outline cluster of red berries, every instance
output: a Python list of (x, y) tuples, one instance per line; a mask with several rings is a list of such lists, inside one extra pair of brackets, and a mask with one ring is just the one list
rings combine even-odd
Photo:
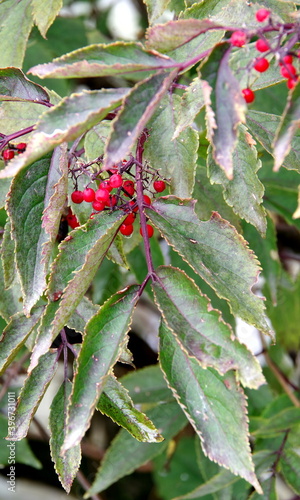
[(4, 161), (8, 161), (14, 158), (16, 151), (18, 154), (24, 152), (26, 148), (26, 143), (20, 143), (15, 146), (10, 146), (2, 151), (2, 157)]
[[(298, 78), (296, 69), (293, 65), (293, 55), (288, 53), (283, 56), (279, 53), (280, 61), (279, 63), (280, 67), (280, 72), (283, 77), (287, 79), (287, 86), (290, 90), (297, 84)], [(242, 47), (247, 43), (248, 39), (246, 32), (239, 30), (232, 33), (230, 40), (230, 42), (233, 46)], [(257, 57), (253, 62), (252, 67), (261, 74), (269, 69), (269, 61), (264, 57)], [(266, 38), (258, 38), (255, 43), (256, 50), (261, 53), (264, 53), (268, 51), (276, 53), (277, 49), (273, 50)], [(265, 8), (261, 8), (256, 13), (256, 21), (261, 22), (267, 21), (270, 18), (271, 12)], [(248, 103), (252, 103), (255, 99), (255, 93), (248, 87), (242, 90), (242, 94), (247, 104)]]
[[(131, 236), (134, 230), (133, 226), (138, 208), (137, 203), (134, 198), (135, 190), (135, 185), (133, 181), (129, 179), (123, 179), (122, 175), (114, 169), (109, 171), (111, 175), (109, 178), (101, 181), (97, 190), (87, 187), (82, 191), (78, 190), (73, 191), (71, 195), (72, 203), (79, 204), (85, 201), (92, 204), (93, 211), (91, 217), (96, 213), (108, 209), (119, 209), (125, 212), (129, 212), (119, 229), (120, 233), (125, 236)], [(78, 220), (70, 209), (66, 218), (69, 225), (73, 229), (79, 226)], [(153, 187), (156, 192), (160, 193), (164, 191), (166, 187), (164, 180), (154, 180)], [(152, 237), (154, 232), (153, 227), (147, 223), (147, 229), (148, 237)], [(151, 200), (148, 195), (144, 195), (144, 205), (151, 205)], [(127, 202), (123, 197), (124, 196), (131, 199)], [(117, 190), (114, 194), (110, 193), (115, 189)], [(139, 233), (143, 236), (141, 228)]]

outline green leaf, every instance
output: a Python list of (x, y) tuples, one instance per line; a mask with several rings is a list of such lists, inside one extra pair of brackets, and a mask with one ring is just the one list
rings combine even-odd
[(180, 133), (187, 127), (191, 125), (197, 115), (204, 106), (204, 100), (202, 88), (202, 82), (197, 76), (192, 82), (182, 96), (180, 105), (178, 122), (174, 134), (173, 139), (177, 138)]
[(256, 326), (265, 333), (272, 334), (265, 315), (263, 301), (252, 293), (251, 289), (256, 282), (260, 268), (254, 255), (248, 248), (246, 242), (228, 222), (223, 220), (215, 211), (209, 221), (200, 221), (194, 211), (194, 201), (180, 200), (173, 197), (164, 197), (154, 202), (151, 209), (146, 209), (147, 215), (168, 242), (183, 258), (190, 266), (197, 273), (214, 289), (219, 297), (224, 298), (228, 301), (232, 313), (239, 316), (246, 321)]
[(230, 180), (233, 176), (233, 160), (232, 155), (236, 144), (238, 128), (239, 124), (245, 122), (245, 114), (246, 106), (237, 80), (229, 67), (230, 45), (226, 43), (218, 45), (211, 53), (204, 65), (201, 68), (202, 89), (206, 107), (206, 115), (207, 119), (208, 135), (213, 147), (213, 155), (214, 159), (224, 171)]
[(169, 52), (189, 42), (200, 35), (210, 30), (219, 29), (225, 29), (208, 19), (201, 20), (195, 19), (178, 19), (180, 20), (170, 21), (164, 24), (158, 24), (147, 29), (146, 36), (146, 47), (161, 52)]
[(1, 249), (1, 255), (2, 263), (3, 267), (5, 288), (9, 288), (13, 283), (16, 277), (15, 251), (15, 243), (12, 238), (11, 229), (11, 222), (8, 217), (4, 229), (3, 239)]
[[(247, 126), (255, 138), (258, 140), (268, 153), (274, 156), (272, 145), (274, 141), (275, 135), (280, 123), (280, 116), (255, 110), (249, 110), (247, 114)], [(290, 150), (284, 159), (283, 166), (288, 169), (300, 171), (300, 137), (296, 135), (292, 139), (290, 145)]]
[(64, 456), (60, 456), (60, 452), (65, 436), (65, 421), (68, 398), (72, 389), (72, 384), (69, 380), (65, 380), (58, 391), (52, 402), (50, 409), (49, 423), (51, 432), (50, 445), (51, 457), (55, 465), (55, 468), (62, 485), (68, 494), (81, 462), (81, 450), (80, 445), (76, 445), (66, 452)]
[(45, 90), (39, 85), (29, 80), (20, 69), (9, 67), (11, 68), (6, 68), (0, 69), (0, 101), (10, 100), (23, 101), (32, 101), (49, 102), (50, 100), (49, 96)]
[(110, 132), (111, 122), (105, 120), (94, 126), (91, 130), (89, 130), (85, 136), (84, 141), (85, 155), (88, 161), (92, 161), (104, 154), (104, 150), (107, 139)]
[(159, 170), (161, 176), (170, 179), (171, 192), (177, 196), (189, 198), (192, 193), (194, 185), (198, 145), (199, 145), (198, 134), (194, 129), (187, 128), (173, 140), (177, 124), (180, 105), (180, 99), (178, 96), (169, 94), (162, 100), (160, 105), (148, 125), (151, 134), (145, 144), (145, 149), (144, 158), (150, 163), (153, 168)]
[(134, 438), (126, 431), (122, 429), (113, 440), (104, 457), (98, 470), (93, 484), (83, 497), (88, 498), (94, 494), (103, 491), (119, 479), (127, 475), (162, 452), (167, 446), (169, 440), (179, 432), (186, 424), (186, 419), (183, 413), (178, 407), (177, 402), (172, 402), (159, 404), (147, 412), (148, 417), (152, 420), (166, 440), (160, 443), (143, 443), (138, 441)]
[(299, 470), (300, 464), (299, 443), (299, 426), (289, 432), (286, 443), (282, 452), (279, 463), (280, 471), (284, 479), (290, 488), (298, 495), (300, 495), (300, 485)]
[(55, 338), (68, 321), (85, 294), (108, 250), (125, 215), (117, 211), (110, 214), (101, 214), (89, 220), (87, 224), (72, 231), (66, 239), (60, 244), (60, 252), (53, 264), (48, 290), (50, 301), (45, 311), (31, 360), (31, 368), (35, 365), (40, 355), (46, 353)]
[(210, 479), (199, 486), (192, 491), (184, 495), (176, 497), (176, 500), (187, 500), (198, 499), (207, 495), (209, 495), (225, 489), (227, 488), (237, 481), (237, 478), (229, 471), (223, 469), (217, 474)]
[(106, 44), (91, 45), (87, 47), (81, 48), (54, 60), (54, 62), (38, 65), (30, 69), (29, 73), (33, 74), (41, 78), (51, 77), (54, 78), (70, 78), (120, 75), (133, 72), (163, 69), (174, 67), (174, 62), (170, 58), (163, 56), (155, 52), (145, 50), (141, 44), (136, 42), (117, 42), (105, 45)]
[(28, 319), (21, 313), (16, 313), (12, 318), (10, 322), (3, 331), (0, 341), (0, 373), (3, 373), (15, 357), (39, 320), (44, 308), (40, 307), (33, 311), (33, 313)]
[(67, 450), (79, 443), (90, 424), (90, 421), (110, 371), (119, 358), (123, 346), (127, 344), (127, 333), (129, 329), (134, 308), (138, 299), (139, 286), (132, 286), (112, 296), (91, 319), (86, 326), (83, 343), (76, 364), (75, 374), (67, 421), (67, 431), (63, 449)]
[(106, 382), (103, 391), (97, 404), (97, 409), (112, 419), (116, 423), (124, 428), (134, 437), (139, 441), (153, 443), (160, 442), (164, 439), (151, 421), (146, 415), (135, 408), (127, 390), (125, 388), (119, 381), (112, 376), (109, 376)]
[(295, 407), (291, 407), (285, 409), (280, 412), (273, 415), (267, 419), (263, 422), (259, 426), (252, 434), (256, 437), (270, 437), (278, 435), (283, 433), (299, 424), (300, 414), (300, 408)]
[(145, 0), (145, 2), (147, 10), (149, 22), (151, 24), (158, 18), (162, 15), (167, 8), (170, 2), (170, 0)]
[(19, 396), (15, 413), (15, 427), (13, 430), (13, 435), (8, 435), (7, 440), (22, 440), (27, 434), (30, 423), (48, 386), (52, 379), (56, 371), (58, 365), (57, 354), (57, 350), (52, 350), (41, 357), (38, 364), (26, 378)]
[(22, 294), (20, 286), (19, 281), (15, 280), (12, 284), (9, 289), (5, 289), (5, 285), (3, 267), (0, 261), (0, 287), (1, 291), (0, 298), (0, 316), (8, 323), (13, 315), (18, 312), (21, 312), (22, 308)]
[(148, 403), (158, 403), (171, 401), (173, 400), (173, 396), (169, 388), (168, 388), (159, 365), (152, 365), (141, 369), (130, 372), (121, 378), (120, 381), (124, 387), (128, 390), (132, 399), (135, 404)]
[(243, 477), (261, 493), (261, 489), (254, 472), (254, 467), (252, 462), (248, 437), (248, 427), (245, 396), (237, 384), (233, 373), (227, 373), (226, 378), (221, 377), (211, 368), (204, 369), (182, 348), (166, 325), (162, 323), (160, 330), (160, 363), (163, 371), (176, 399), (200, 438), (203, 451), (210, 459), (227, 468), (236, 475)]
[(127, 155), (152, 115), (177, 74), (177, 69), (173, 72), (160, 72), (137, 84), (124, 99), (120, 112), (112, 123), (112, 131), (105, 149), (104, 168), (109, 167), (121, 160), (126, 155)]
[[(1, 132), (7, 135), (15, 133), (18, 130), (33, 126), (36, 121), (38, 121), (45, 108), (42, 106), (29, 102), (19, 102), (15, 101), (13, 102), (5, 101), (1, 103), (0, 110)], [(32, 133), (22, 136), (22, 141), (27, 142), (32, 135)], [(16, 144), (20, 142), (20, 138), (18, 138), (11, 142)]]
[(33, 23), (31, 3), (31, 0), (6, 0), (5, 2), (1, 2), (0, 9), (0, 44), (1, 48), (0, 61), (0, 67), (4, 68), (9, 66), (22, 67), (26, 47)]
[(202, 368), (212, 367), (222, 375), (231, 370), (236, 370), (238, 379), (245, 386), (252, 388), (257, 388), (265, 382), (259, 363), (246, 347), (234, 338), (231, 328), (222, 320), (219, 311), (213, 309), (207, 297), (203, 295), (193, 281), (181, 270), (171, 267), (159, 267), (156, 272), (158, 279), (153, 282), (152, 286), (155, 297), (155, 301), (161, 312), (165, 321), (177, 339), (181, 347), (190, 356), (197, 360)]
[(263, 200), (264, 188), (257, 175), (257, 171), (261, 168), (261, 162), (257, 156), (257, 151), (254, 146), (254, 142), (251, 136), (246, 130), (246, 128), (241, 126), (239, 130), (239, 139), (232, 156), (233, 166), (233, 179), (228, 179), (223, 171), (214, 161), (210, 150), (208, 154), (208, 168), (210, 180), (213, 184), (218, 184), (223, 186), (223, 195), (226, 202), (233, 210), (238, 215), (250, 223), (264, 236), (266, 232), (266, 214), (262, 204)]
[(45, 2), (40, 2), (40, 0), (32, 0), (33, 16), (35, 22), (38, 27), (41, 34), (45, 39), (46, 33), (58, 14), (61, 9), (63, 5), (63, 0), (52, 0)]
[(289, 94), (286, 106), (278, 129), (275, 136), (274, 143), (274, 156), (275, 160), (274, 165), (274, 171), (277, 171), (283, 163), (287, 154), (290, 152), (292, 140), (299, 127), (300, 121), (300, 85), (297, 85)]
[(24, 153), (10, 162), (8, 166), (0, 172), (0, 178), (13, 176), (22, 168), (32, 163), (43, 155), (50, 151), (63, 142), (74, 140), (104, 118), (110, 111), (119, 105), (123, 97), (128, 91), (128, 89), (102, 89), (104, 90), (84, 91), (79, 94), (73, 94), (65, 98), (57, 105), (44, 112), (41, 118), (36, 125), (34, 133), (31, 137)]
[[(36, 458), (31, 449), (26, 439), (24, 439), (20, 442), (14, 443), (12, 448), (11, 443), (5, 445), (3, 440), (7, 434), (8, 424), (8, 419), (4, 415), (0, 414), (0, 439), (3, 444), (0, 448), (0, 464), (2, 468), (12, 463), (12, 457), (14, 452), (15, 463), (22, 463), (28, 465), (37, 469), (41, 469), (42, 465), (40, 461)], [(8, 408), (9, 416), (13, 410), (13, 406), (9, 404)]]
[[(16, 262), (20, 277), (24, 299), (23, 307), (26, 314), (29, 314), (31, 309), (40, 297), (46, 286), (46, 276), (48, 272), (48, 265), (59, 227), (60, 219), (66, 196), (67, 178), (67, 160), (66, 153), (61, 161), (59, 148), (52, 156), (48, 156), (21, 170), (15, 177), (12, 183), (8, 199), (7, 208), (11, 219), (12, 229), (12, 234), (16, 247)], [(60, 189), (59, 196), (55, 193)]]
[(276, 488), (276, 476), (272, 474), (269, 478), (262, 482), (263, 493), (259, 493), (256, 491), (251, 494), (249, 498), (249, 500), (278, 500), (278, 498)]
[(91, 302), (88, 298), (84, 296), (81, 301), (77, 306), (73, 314), (69, 319), (67, 323), (67, 327), (74, 329), (74, 330), (83, 334), (85, 327), (86, 323), (90, 320), (92, 316), (94, 316), (99, 309), (99, 307)]

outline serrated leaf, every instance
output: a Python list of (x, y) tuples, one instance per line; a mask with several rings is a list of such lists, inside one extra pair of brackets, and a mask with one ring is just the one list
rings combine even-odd
[(125, 388), (119, 381), (112, 376), (110, 376), (106, 382), (103, 391), (97, 404), (97, 409), (112, 419), (116, 423), (124, 428), (134, 437), (139, 441), (153, 443), (160, 442), (164, 439), (151, 421), (146, 415), (135, 408), (127, 390)]
[(223, 186), (223, 195), (225, 200), (235, 213), (250, 223), (264, 236), (266, 232), (266, 214), (262, 204), (263, 200), (264, 188), (257, 175), (257, 171), (261, 168), (261, 162), (258, 158), (257, 151), (254, 145), (251, 135), (247, 132), (245, 127), (240, 126), (238, 143), (232, 155), (233, 167), (233, 179), (228, 179), (222, 169), (213, 160), (210, 148), (207, 160), (209, 177), (212, 184), (218, 184)]
[(149, 403), (155, 403), (171, 401), (174, 398), (166, 383), (159, 365), (152, 365), (141, 369), (130, 372), (121, 378), (120, 381), (124, 387), (128, 390), (134, 404)]
[[(272, 155), (274, 154), (272, 145), (275, 137), (276, 132), (279, 126), (281, 117), (280, 116), (255, 110), (249, 110), (247, 114), (247, 126), (257, 141), (259, 141), (266, 151)], [(294, 136), (291, 141), (290, 146), (290, 150), (284, 159), (283, 164), (284, 167), (290, 170), (295, 170), (300, 171), (300, 136)]]
[[(22, 287), (24, 299), (23, 309), (27, 315), (33, 306), (41, 296), (46, 286), (46, 275), (48, 271), (48, 264), (59, 226), (61, 212), (65, 202), (67, 181), (67, 160), (64, 154), (64, 173), (61, 172), (60, 152), (58, 150), (52, 157), (48, 156), (21, 170), (14, 178), (8, 198), (7, 209), (11, 219), (12, 229), (12, 234), (16, 247), (16, 261)], [(54, 193), (62, 177), (63, 185), (58, 204)], [(50, 200), (51, 206), (47, 207)], [(46, 227), (49, 234), (45, 231)]]
[(147, 416), (153, 421), (156, 427), (160, 429), (161, 433), (164, 437), (166, 441), (159, 443), (143, 443), (138, 441), (134, 438), (126, 431), (122, 429), (113, 440), (104, 457), (98, 470), (93, 484), (83, 497), (88, 498), (92, 495), (102, 491), (121, 478), (127, 475), (162, 452), (166, 448), (168, 441), (182, 429), (187, 422), (185, 416), (178, 407), (177, 402), (172, 402), (159, 404), (147, 412)]
[(170, 2), (170, 0), (145, 0), (144, 2), (146, 5), (148, 15), (149, 23), (151, 24), (158, 18), (162, 15), (167, 8)]
[(76, 229), (70, 233), (68, 238), (63, 241), (60, 246), (60, 252), (53, 264), (48, 291), (50, 302), (45, 310), (35, 348), (32, 355), (30, 369), (35, 366), (40, 355), (46, 353), (55, 338), (68, 321), (85, 294), (108, 250), (125, 215), (116, 212), (109, 214), (102, 214), (89, 220), (85, 226)]
[(274, 148), (274, 156), (275, 160), (274, 165), (274, 171), (277, 171), (283, 163), (286, 156), (291, 151), (291, 143), (293, 138), (299, 127), (300, 121), (300, 85), (297, 85), (289, 94), (286, 106), (277, 131), (275, 137), (273, 146)]
[(202, 82), (197, 76), (188, 87), (181, 98), (178, 122), (174, 134), (173, 139), (177, 138), (180, 133), (188, 126), (192, 125), (193, 121), (204, 105), (204, 100), (202, 88)]
[(245, 397), (235, 380), (233, 373), (228, 373), (224, 379), (211, 368), (203, 369), (196, 360), (192, 358), (182, 349), (170, 330), (163, 322), (160, 329), (160, 363), (173, 393), (194, 429), (200, 437), (203, 451), (209, 458), (247, 480), (251, 484), (261, 493), (261, 488), (255, 475), (253, 466), (248, 438), (248, 430)]
[(51, 434), (50, 441), (50, 445), (51, 457), (55, 465), (55, 469), (62, 484), (62, 485), (68, 494), (81, 462), (81, 450), (80, 445), (76, 445), (66, 452), (64, 456), (60, 456), (60, 450), (64, 440), (65, 432), (65, 421), (68, 398), (72, 389), (72, 384), (69, 380), (65, 380), (58, 391), (51, 404), (50, 411), (49, 422)]
[(15, 428), (13, 428), (13, 435), (8, 435), (7, 440), (17, 441), (23, 439), (27, 434), (30, 423), (48, 386), (52, 379), (56, 371), (58, 365), (57, 354), (57, 350), (51, 350), (40, 358), (38, 365), (34, 369), (27, 377), (24, 383), (18, 399), (16, 410), (14, 416)]
[(50, 151), (60, 144), (67, 141), (73, 140), (88, 130), (106, 116), (107, 113), (119, 105), (122, 99), (129, 89), (121, 89), (107, 89), (91, 91), (84, 91), (78, 94), (73, 94), (62, 99), (59, 104), (45, 111), (36, 125), (35, 130), (29, 141), (25, 152), (12, 160), (7, 167), (0, 172), (0, 178), (10, 177), (14, 175), (22, 168), (32, 163), (43, 155)]
[(35, 23), (38, 27), (41, 34), (45, 39), (46, 33), (58, 14), (63, 5), (63, 0), (47, 0), (47, 2), (40, 2), (40, 0), (32, 0), (31, 3), (33, 11), (33, 16)]
[(24, 344), (26, 340), (39, 320), (41, 316), (43, 309), (42, 307), (38, 307), (28, 319), (21, 313), (16, 313), (3, 331), (0, 341), (0, 373), (4, 372)]
[(110, 371), (117, 361), (123, 345), (127, 344), (127, 333), (129, 329), (134, 308), (138, 299), (139, 286), (131, 286), (124, 290), (114, 295), (105, 303), (86, 325), (84, 337), (80, 353), (76, 361), (75, 373), (67, 420), (67, 430), (63, 448), (64, 452), (79, 443), (88, 428), (97, 403), (108, 377)]
[(224, 298), (228, 301), (231, 311), (246, 321), (256, 326), (264, 332), (272, 335), (272, 331), (269, 326), (264, 311), (264, 306), (261, 299), (253, 294), (251, 289), (256, 282), (260, 270), (256, 258), (248, 248), (246, 242), (228, 222), (223, 219), (215, 211), (209, 221), (200, 221), (194, 211), (194, 201), (182, 200), (172, 197), (164, 197), (154, 202), (151, 209), (146, 209), (147, 215), (171, 246), (177, 251), (196, 273), (200, 275), (216, 292), (219, 297)]
[(160, 310), (166, 323), (176, 337), (182, 349), (186, 351), (188, 355), (198, 361), (202, 368), (212, 367), (222, 375), (231, 370), (236, 370), (237, 378), (245, 386), (252, 388), (258, 388), (264, 381), (260, 365), (256, 359), (245, 346), (235, 339), (231, 328), (222, 320), (219, 311), (213, 309), (208, 298), (202, 294), (194, 282), (182, 271), (173, 267), (162, 267), (157, 268), (156, 273), (158, 278), (152, 285), (156, 303)]
[(225, 29), (208, 19), (201, 20), (197, 19), (180, 19), (174, 21), (172, 20), (164, 24), (158, 24), (147, 29), (146, 36), (146, 47), (149, 49), (153, 49), (162, 52), (169, 52), (189, 42), (203, 33), (215, 29)]
[(108, 142), (105, 147), (104, 168), (108, 168), (121, 160), (126, 155), (127, 155), (149, 120), (153, 114), (159, 103), (177, 74), (177, 70), (170, 72), (160, 72), (137, 84), (123, 101), (121, 109), (117, 116), (112, 123), (112, 130)]
[(249, 497), (249, 500), (278, 500), (277, 492), (276, 487), (276, 475), (271, 475), (268, 479), (264, 480), (261, 484), (263, 489), (263, 492), (259, 493), (256, 491), (252, 493)]
[(74, 329), (74, 330), (83, 334), (85, 327), (86, 323), (90, 320), (92, 316), (94, 316), (99, 309), (99, 306), (92, 303), (88, 298), (84, 296), (81, 301), (77, 306), (71, 317), (69, 319), (67, 323), (67, 327)]
[(210, 54), (207, 60), (200, 70), (201, 71), (202, 87), (206, 108), (207, 125), (208, 137), (212, 144), (214, 161), (219, 164), (229, 179), (233, 178), (233, 164), (232, 155), (236, 144), (238, 128), (239, 124), (245, 122), (245, 114), (246, 106), (237, 80), (229, 67), (230, 45), (226, 43), (218, 45)]
[(107, 76), (120, 75), (128, 73), (149, 70), (155, 70), (174, 67), (174, 63), (170, 58), (161, 55), (156, 52), (148, 51), (143, 48), (142, 44), (135, 42), (116, 42), (111, 44), (106, 44), (91, 45), (87, 47), (81, 48), (63, 56), (53, 60), (51, 63), (41, 64), (30, 69), (29, 73), (34, 74), (40, 78), (53, 77), (51, 78), (74, 77), (86, 77)]
[(283, 433), (299, 424), (300, 414), (300, 407), (290, 407), (292, 408), (287, 408), (266, 419), (259, 426), (252, 434), (256, 437), (270, 437), (278, 435)]
[(31, 0), (22, 0), (22, 3), (18, 0), (6, 0), (5, 2), (1, 2), (0, 9), (0, 44), (1, 48), (0, 61), (0, 67), (4, 68), (9, 66), (22, 67), (24, 57), (27, 43), (33, 24)]
[(187, 128), (175, 139), (173, 139), (177, 124), (180, 105), (180, 98), (175, 95), (168, 95), (162, 100), (160, 105), (148, 125), (151, 134), (145, 144), (144, 158), (150, 162), (152, 167), (158, 170), (163, 178), (170, 178), (171, 192), (178, 196), (187, 198), (191, 196), (194, 185), (198, 145), (199, 145), (198, 134), (194, 129)]
[(12, 238), (11, 231), (11, 223), (8, 217), (4, 228), (3, 239), (1, 249), (1, 257), (3, 268), (3, 274), (5, 286), (6, 289), (10, 287), (13, 283), (16, 276), (15, 251), (15, 243)]
[(50, 100), (49, 96), (45, 90), (39, 85), (29, 80), (20, 69), (9, 67), (11, 68), (0, 68), (0, 101), (10, 100), (23, 101), (30, 101), (49, 102)]

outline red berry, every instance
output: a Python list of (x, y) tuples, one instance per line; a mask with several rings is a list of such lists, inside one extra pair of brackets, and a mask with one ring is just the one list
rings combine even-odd
[(25, 151), (27, 144), (25, 143), (20, 143), (16, 145), (16, 149), (17, 148), (19, 152), (21, 152)]
[(144, 204), (151, 205), (151, 200), (149, 196), (145, 195), (143, 197)]
[(242, 90), (242, 92), (243, 96), (247, 104), (248, 103), (252, 103), (255, 99), (255, 95), (253, 91), (250, 88), (246, 88)]
[(286, 64), (292, 64), (293, 60), (293, 56), (289, 54), (287, 54), (287, 55), (283, 57), (283, 62)]
[(114, 188), (110, 185), (109, 180), (105, 180), (100, 183), (99, 188), (107, 190), (109, 192)]
[(296, 79), (288, 79), (286, 83), (288, 88), (288, 89), (292, 89), (297, 85), (297, 81), (299, 80)]
[(133, 224), (133, 223), (135, 220), (135, 215), (134, 213), (130, 213), (125, 219), (123, 222), (123, 225), (129, 225)]
[(71, 209), (70, 208), (67, 216), (66, 219), (69, 226), (73, 229), (74, 229), (80, 225), (78, 221), (76, 216), (72, 213)]
[(84, 201), (89, 202), (93, 202), (95, 199), (95, 193), (94, 189), (90, 188), (86, 188), (83, 192), (83, 197)]
[(126, 236), (130, 236), (133, 232), (133, 225), (131, 224), (127, 225), (123, 223), (120, 227), (120, 229), (119, 229), (122, 235)]
[(82, 203), (84, 199), (82, 191), (76, 190), (71, 195), (71, 200), (74, 202), (72, 203), (78, 204)]
[(130, 201), (129, 203), (130, 207), (136, 206), (133, 208), (132, 209), (133, 212), (137, 212), (138, 210), (138, 206), (137, 206), (135, 201)]
[[(146, 226), (149, 239), (150, 238), (152, 237), (154, 233), (154, 229), (153, 228), (151, 225), (147, 224)], [(142, 228), (140, 228), (140, 234), (143, 236)]]
[(125, 191), (125, 196), (132, 197), (135, 191), (134, 185), (134, 182), (130, 180), (125, 180), (123, 183), (123, 188), (126, 192)]
[(259, 9), (256, 13), (256, 20), (259, 22), (263, 22), (268, 19), (269, 15), (270, 15), (270, 11), (266, 9), (262, 8), (263, 9)]
[(257, 59), (256, 59), (253, 67), (259, 72), (265, 72), (269, 67), (269, 63), (267, 59), (265, 58), (259, 58)]
[(7, 149), (3, 151), (2, 152), (2, 156), (5, 161), (12, 160), (10, 159), (14, 158), (15, 154), (13, 150)]
[(121, 186), (122, 186), (123, 182), (122, 176), (119, 174), (114, 174), (110, 177), (109, 182), (110, 186), (113, 188), (117, 188)]
[(286, 66), (282, 66), (280, 69), (280, 71), (281, 75), (285, 78), (290, 79), (292, 78), (292, 76), (296, 75), (296, 68), (291, 64), (286, 64)]
[(101, 189), (100, 187), (95, 193), (95, 200), (99, 202), (103, 202), (106, 203), (109, 199), (110, 196), (108, 191), (105, 189)]
[(267, 41), (263, 39), (258, 39), (256, 42), (256, 49), (260, 52), (264, 52), (268, 51), (270, 47)]
[(94, 201), (92, 204), (93, 209), (99, 212), (103, 210), (104, 210), (105, 206), (105, 202), (101, 201)]
[(117, 203), (118, 200), (116, 195), (111, 195), (113, 196), (110, 196), (108, 201), (106, 202), (106, 206), (110, 208), (114, 207)]
[(164, 191), (166, 187), (165, 182), (161, 180), (156, 180), (158, 181), (154, 181), (153, 186), (155, 190), (155, 191), (159, 193)]
[(230, 38), (230, 42), (233, 46), (240, 47), (244, 46), (247, 40), (246, 33), (242, 31), (237, 31), (233, 32)]

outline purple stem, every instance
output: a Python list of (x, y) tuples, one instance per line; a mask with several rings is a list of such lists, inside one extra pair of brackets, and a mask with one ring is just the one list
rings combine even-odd
[(1, 141), (1, 144), (0, 149), (3, 149), (10, 141), (15, 139), (23, 135), (25, 135), (33, 131), (35, 127), (35, 125), (31, 125), (33, 126), (30, 126), (8, 135), (0, 134), (3, 139), (3, 141)]

